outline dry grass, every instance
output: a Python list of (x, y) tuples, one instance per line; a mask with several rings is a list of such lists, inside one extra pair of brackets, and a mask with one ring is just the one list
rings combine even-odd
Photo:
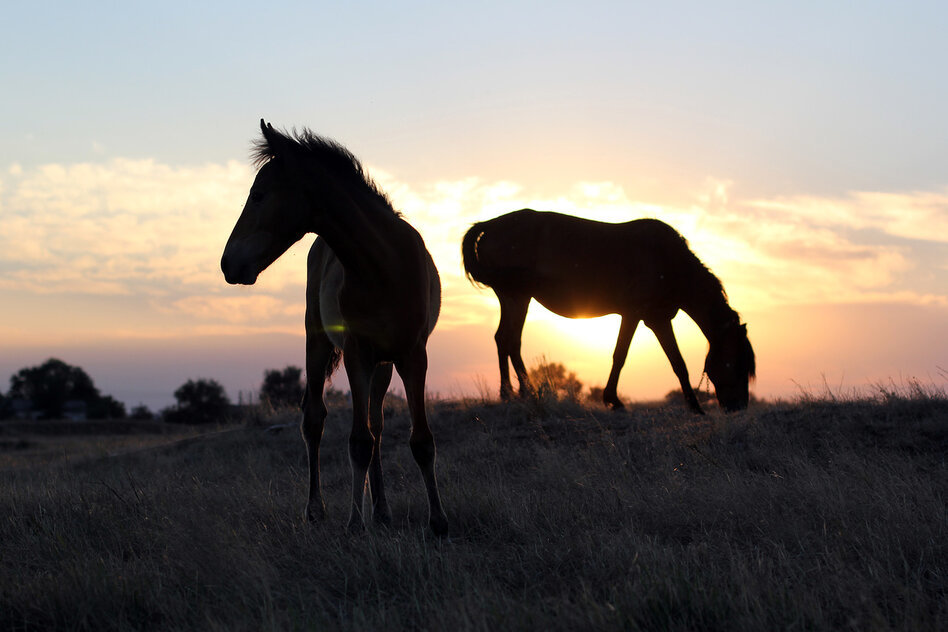
[(0, 421), (0, 471), (21, 468), (36, 468), (69, 462), (73, 463), (166, 445), (176, 440), (184, 440), (206, 433), (209, 428), (171, 424), (154, 421), (118, 420), (114, 421), (92, 421), (80, 423), (68, 421)]
[(324, 489), (331, 518), (319, 525), (301, 524), (306, 456), (297, 432), (266, 433), (256, 426), (158, 450), (0, 471), (0, 629), (143, 629), (184, 630), (430, 629), (443, 630), (547, 629), (750, 630), (779, 629), (945, 629), (948, 625), (948, 502), (948, 400), (936, 393), (893, 393), (870, 400), (760, 404), (743, 414), (697, 418), (678, 407), (640, 407), (621, 413), (546, 400), (535, 403), (435, 402), (432, 406), (443, 495), (452, 525), (450, 539), (434, 540), (427, 533), (423, 486), (407, 447), (407, 417), (396, 409), (388, 420), (383, 458), (395, 521), (393, 528), (351, 536), (344, 531), (349, 480), (345, 411), (332, 412), (323, 447)]

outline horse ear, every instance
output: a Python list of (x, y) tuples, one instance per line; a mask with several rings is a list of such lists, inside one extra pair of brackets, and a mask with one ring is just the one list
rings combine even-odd
[(270, 123), (266, 123), (262, 117), (260, 123), (261, 131), (265, 139), (272, 148), (273, 146), (279, 142), (276, 139), (277, 134)]
[(281, 156), (285, 158), (292, 156), (295, 148), (295, 144), (281, 132), (277, 130), (270, 124), (261, 119), (260, 123), (261, 127), (261, 131), (268, 150), (268, 154), (272, 157)]

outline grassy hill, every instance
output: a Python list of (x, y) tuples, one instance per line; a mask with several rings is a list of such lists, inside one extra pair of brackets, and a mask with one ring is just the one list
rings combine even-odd
[[(106, 451), (87, 436), (80, 445), (59, 436), (57, 446), (84, 445), (88, 453), (31, 466), (19, 460), (0, 472), (0, 630), (54, 629), (351, 630), (642, 629), (652, 630), (881, 629), (948, 629), (948, 400), (942, 395), (884, 393), (872, 400), (759, 403), (743, 414), (694, 417), (678, 406), (636, 407), (622, 413), (565, 403), (432, 402), (430, 409), (439, 450), (439, 477), (451, 527), (451, 537), (440, 541), (427, 535), (423, 485), (408, 448), (408, 416), (399, 408), (388, 414), (383, 456), (395, 526), (352, 536), (345, 532), (350, 477), (346, 447), (348, 412), (331, 411), (322, 450), (328, 521), (313, 526), (301, 523), (306, 463), (299, 432), (266, 433), (258, 424), (169, 444), (151, 440), (142, 451)], [(0, 430), (0, 455), (43, 445), (44, 437)], [(266, 421), (290, 421), (289, 413)]]

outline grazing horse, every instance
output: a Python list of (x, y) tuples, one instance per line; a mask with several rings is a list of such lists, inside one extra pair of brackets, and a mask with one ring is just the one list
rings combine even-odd
[(383, 421), (382, 404), (392, 376), (393, 365), (403, 379), (411, 420), (410, 448), (425, 483), (429, 504), (429, 526), (436, 535), (446, 534), (448, 525), (439, 495), (435, 473), (436, 447), (425, 412), (426, 344), (440, 311), (441, 289), (438, 272), (420, 234), (394, 210), (389, 200), (365, 173), (359, 161), (345, 147), (307, 131), (290, 136), (261, 121), (262, 139), (256, 143), (254, 158), (259, 169), (242, 212), (224, 249), (221, 265), (227, 283), (252, 285), (260, 273), (307, 232), (319, 235), (309, 251), (305, 317), (307, 385), (303, 401), (302, 433), (309, 461), (309, 492), (304, 518), (312, 521), (326, 516), (320, 488), (319, 447), (327, 411), (323, 395), (324, 384), (342, 357), (351, 389), (353, 420), (348, 449), (352, 473), (352, 502), (348, 526), (353, 532), (364, 528), (362, 509), (367, 475), (376, 523), (390, 524), (391, 516), (384, 490), (380, 456)]
[(585, 318), (617, 313), (622, 317), (609, 378), (603, 393), (604, 402), (616, 409), (624, 407), (617, 396), (617, 383), (635, 329), (642, 320), (655, 334), (678, 379), (690, 410), (703, 413), (689, 381), (687, 369), (674, 336), (671, 320), (681, 308), (697, 323), (711, 346), (704, 366), (720, 404), (727, 412), (747, 408), (749, 382), (755, 375), (754, 353), (738, 314), (729, 305), (721, 283), (690, 250), (685, 239), (669, 225), (654, 219), (642, 219), (619, 224), (599, 222), (560, 214), (523, 209), (472, 225), (463, 238), (462, 251), (465, 270), (471, 281), (492, 287), (500, 302), (500, 323), (495, 336), (500, 366), (502, 400), (512, 396), (508, 357), (519, 380), (521, 397), (532, 390), (520, 352), (522, 331), (531, 297), (553, 312), (569, 318)]

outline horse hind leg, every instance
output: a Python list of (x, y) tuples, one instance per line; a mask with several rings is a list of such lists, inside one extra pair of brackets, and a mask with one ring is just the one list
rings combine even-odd
[(522, 332), (530, 301), (530, 296), (517, 296), (497, 293), (501, 309), (500, 321), (495, 336), (495, 341), (497, 346), (501, 378), (500, 395), (501, 399), (506, 401), (513, 397), (513, 389), (509, 375), (508, 358), (513, 367), (519, 383), (519, 393), (521, 397), (525, 397), (535, 392), (529, 378), (521, 354), (521, 346)]
[(347, 342), (343, 358), (351, 390), (353, 422), (349, 438), (349, 453), (352, 476), (352, 496), (348, 526), (349, 532), (357, 532), (364, 529), (363, 506), (368, 472), (373, 456), (375, 445), (375, 438), (369, 426), (368, 410), (371, 384), (375, 361), (361, 353), (358, 343), (351, 340)]
[(319, 452), (327, 411), (324, 399), (324, 386), (328, 369), (332, 361), (334, 348), (331, 342), (324, 336), (308, 336), (306, 353), (307, 381), (302, 406), (301, 432), (307, 451), (309, 477), (307, 502), (304, 511), (304, 521), (312, 522), (326, 518), (326, 509), (321, 494)]
[(510, 379), (509, 366), (509, 358), (507, 340), (507, 328), (502, 309), (500, 322), (494, 337), (497, 350), (499, 366), (500, 380), (500, 400), (507, 401), (513, 398), (513, 387)]
[(441, 502), (435, 470), (436, 456), (436, 445), (427, 419), (425, 407), (425, 384), (427, 368), (427, 351), (422, 347), (414, 352), (405, 361), (398, 363), (397, 368), (403, 381), (412, 422), (410, 445), (413, 456), (421, 472), (426, 488), (429, 505), (429, 527), (436, 536), (445, 536), (448, 531), (448, 521)]
[(373, 518), (375, 522), (384, 526), (389, 526), (392, 520), (391, 513), (385, 494), (381, 463), (381, 441), (384, 424), (383, 402), (392, 378), (393, 364), (387, 363), (379, 365), (374, 372), (370, 389), (369, 412), (369, 419), (371, 430), (374, 436), (374, 444), (372, 456), (369, 467), (369, 487), (373, 505)]

